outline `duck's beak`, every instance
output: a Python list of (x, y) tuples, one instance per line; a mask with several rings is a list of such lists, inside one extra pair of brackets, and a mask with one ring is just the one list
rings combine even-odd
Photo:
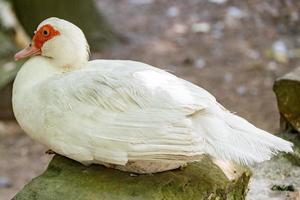
[(40, 55), (41, 53), (41, 49), (40, 49), (36, 47), (35, 46), (35, 45), (30, 44), (30, 45), (17, 53), (16, 53), (14, 57), (16, 61), (21, 59), (25, 59), (24, 58), (36, 55)]

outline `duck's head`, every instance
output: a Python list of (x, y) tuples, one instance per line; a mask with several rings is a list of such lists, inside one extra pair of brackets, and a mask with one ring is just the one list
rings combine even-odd
[(45, 20), (39, 24), (33, 36), (32, 41), (29, 46), (19, 52), (15, 56), (15, 60), (19, 60), (28, 57), (32, 56), (39, 55), (46, 57), (52, 60), (56, 66), (61, 67), (79, 67), (87, 62), (89, 58), (89, 47), (85, 37), (83, 33), (80, 28), (73, 24), (65, 20), (60, 19), (52, 17)]

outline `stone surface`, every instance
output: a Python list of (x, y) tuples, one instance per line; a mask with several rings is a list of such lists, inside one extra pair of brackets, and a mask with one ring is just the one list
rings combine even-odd
[(12, 183), (10, 179), (6, 177), (2, 176), (0, 176), (0, 188), (5, 188), (13, 186), (12, 185)]
[(298, 134), (294, 132), (295, 133), (285, 133), (280, 135), (280, 137), (281, 137), (292, 142), (293, 142), (294, 146), (293, 148), (295, 152), (287, 154), (285, 156), (291, 163), (295, 165), (300, 166), (300, 134)]
[(281, 131), (284, 132), (289, 132), (291, 128), (292, 129), (296, 129), (299, 133), (300, 131), (300, 103), (299, 105), (300, 99), (300, 68), (296, 68), (295, 70), (291, 72), (276, 80), (273, 88), (277, 98), (278, 107), (282, 118), (281, 127)]
[[(300, 134), (293, 131), (291, 132), (284, 132), (276, 135), (286, 140), (291, 141), (294, 145), (294, 153), (280, 154), (268, 161), (254, 165), (250, 168), (253, 172), (253, 175), (251, 179), (251, 183), (249, 185), (249, 191), (247, 196), (247, 200), (255, 200), (259, 199), (278, 200), (285, 199), (292, 200), (296, 200), (300, 199), (300, 138)], [(294, 188), (294, 191), (284, 191), (284, 188)]]
[[(300, 167), (292, 163), (285, 155), (274, 157), (274, 158), (270, 160), (256, 165), (250, 168), (253, 172), (249, 186), (249, 191), (247, 195), (247, 200), (295, 200), (299, 199), (300, 179)], [(296, 190), (294, 191), (284, 191), (276, 190), (276, 186), (280, 186), (284, 187), (291, 186)]]
[(74, 161), (61, 156), (56, 155), (49, 165), (48, 169), (41, 175), (33, 180), (28, 184), (12, 200), (45, 200), (68, 199), (87, 200), (118, 199), (127, 200), (125, 199), (162, 200), (160, 199), (168, 200), (169, 199), (174, 200), (178, 199), (182, 200), (193, 199), (237, 199), (241, 200), (246, 198), (245, 197), (250, 176), (248, 169), (240, 168), (236, 172), (236, 178), (230, 181), (222, 170), (206, 157), (200, 162), (190, 164), (183, 168), (171, 171), (149, 175), (136, 175), (108, 168), (98, 165), (84, 166)]
[(281, 77), (276, 80), (273, 88), (277, 98), (278, 107), (281, 117), (281, 125), (280, 123), (281, 131), (281, 137), (294, 143), (294, 153), (290, 153), (285, 156), (294, 164), (300, 166), (300, 106), (300, 66), (292, 71)]

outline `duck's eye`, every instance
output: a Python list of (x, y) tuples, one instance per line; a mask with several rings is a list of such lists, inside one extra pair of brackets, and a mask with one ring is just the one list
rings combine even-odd
[(44, 36), (48, 36), (49, 35), (49, 31), (47, 30), (43, 30), (43, 34)]

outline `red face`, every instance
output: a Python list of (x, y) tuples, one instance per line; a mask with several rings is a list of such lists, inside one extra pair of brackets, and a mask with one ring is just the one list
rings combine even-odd
[(61, 34), (60, 33), (60, 32), (56, 30), (55, 30), (53, 26), (49, 24), (45, 24), (47, 25), (43, 25), (40, 29), (35, 32), (35, 34), (32, 39), (32, 43), (27, 47), (16, 54), (15, 55), (15, 60), (19, 60), (30, 56), (36, 55), (40, 55), (41, 53), (41, 49), (45, 42), (46, 42), (54, 37)]
[(35, 32), (35, 35), (34, 35), (32, 40), (35, 47), (41, 49), (44, 43), (47, 41), (60, 34), (60, 32), (54, 29), (52, 25), (47, 24), (43, 26), (40, 29)]

